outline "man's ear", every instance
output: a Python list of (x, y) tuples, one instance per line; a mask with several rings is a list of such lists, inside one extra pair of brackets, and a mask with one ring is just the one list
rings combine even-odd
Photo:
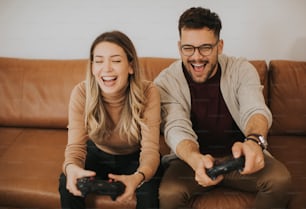
[(223, 53), (224, 42), (223, 39), (220, 39), (217, 47), (218, 47), (218, 53), (219, 55)]
[(182, 57), (181, 52), (181, 43), (180, 39), (177, 43), (179, 53)]
[(181, 41), (178, 41), (177, 44), (179, 51), (182, 49), (180, 49), (181, 47)]

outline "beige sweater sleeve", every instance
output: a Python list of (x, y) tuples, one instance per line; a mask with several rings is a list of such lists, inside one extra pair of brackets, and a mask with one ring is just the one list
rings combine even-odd
[(161, 98), (162, 122), (162, 126), (161, 128), (164, 134), (167, 145), (170, 147), (173, 153), (176, 153), (176, 146), (184, 140), (188, 139), (194, 142), (198, 146), (197, 138), (196, 134), (192, 128), (192, 123), (190, 119), (191, 101), (190, 94), (187, 82), (184, 76), (182, 65), (182, 61), (178, 60), (173, 63), (166, 69), (162, 71), (154, 81), (158, 87), (160, 92)]
[(159, 92), (157, 88), (154, 84), (150, 82), (145, 91), (145, 95), (147, 99), (146, 104), (144, 115), (144, 120), (147, 127), (141, 127), (141, 133), (142, 137), (141, 141), (140, 164), (138, 170), (144, 172), (147, 180), (151, 178), (155, 173), (160, 162), (159, 144), (160, 132), (160, 120), (161, 122), (160, 113), (160, 96)]
[(84, 81), (76, 86), (72, 91), (69, 104), (68, 119), (69, 117), (68, 132), (68, 140), (65, 151), (65, 160), (63, 166), (63, 170), (65, 173), (65, 169), (68, 164), (75, 164), (83, 168), (84, 166), (86, 154), (86, 142), (88, 138), (87, 132), (85, 128), (84, 114), (85, 106), (85, 86)]

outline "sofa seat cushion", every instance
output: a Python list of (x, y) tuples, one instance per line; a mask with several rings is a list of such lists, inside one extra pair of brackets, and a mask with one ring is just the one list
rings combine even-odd
[(274, 157), (285, 164), (288, 170), (290, 171), (292, 179), (292, 187), (288, 192), (291, 197), (290, 208), (301, 208), (301, 205), (306, 206), (306, 146), (306, 136), (277, 136), (273, 135), (268, 137), (269, 146), (269, 150)]
[[(1, 172), (0, 179), (0, 205), (8, 207), (33, 208), (40, 208), (49, 209), (60, 208), (60, 198), (58, 190), (59, 176), (62, 171), (62, 165), (64, 158), (64, 151), (67, 141), (67, 129), (40, 129), (18, 128), (12, 128), (0, 127), (0, 168)], [(115, 208), (129, 208), (134, 209), (136, 204), (135, 199), (127, 204), (122, 204), (112, 201), (109, 196), (105, 196), (89, 195), (86, 199), (87, 206), (90, 208), (106, 208), (110, 209)]]
[(88, 208), (103, 209), (135, 209), (136, 207), (136, 197), (134, 197), (134, 199), (129, 202), (125, 203), (114, 202), (109, 196), (99, 195), (89, 194), (86, 198), (86, 204)]
[(20, 128), (6, 128), (0, 127), (0, 158), (1, 158), (7, 149), (12, 145), (14, 141), (17, 137), (22, 131), (22, 129)]
[[(67, 140), (67, 131), (64, 129), (58, 130), (50, 129), (27, 129), (5, 128), (1, 128), (0, 133), (0, 139), (2, 150), (0, 158), (0, 168), (1, 172), (0, 179), (0, 205), (4, 206), (34, 208), (44, 208), (49, 209), (60, 208), (58, 188), (58, 178), (61, 171), (62, 163), (64, 159), (64, 151)], [(3, 140), (5, 143), (3, 147)]]
[(220, 187), (204, 193), (200, 195), (194, 196), (191, 202), (192, 205), (194, 209), (242, 209), (251, 208), (253, 202), (256, 196), (252, 193), (244, 192), (242, 192), (228, 188)]

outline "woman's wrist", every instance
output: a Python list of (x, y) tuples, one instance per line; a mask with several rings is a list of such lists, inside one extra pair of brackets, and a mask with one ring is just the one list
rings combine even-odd
[(138, 175), (142, 177), (142, 178), (140, 182), (137, 187), (137, 188), (141, 187), (144, 182), (145, 182), (146, 178), (145, 174), (141, 171), (137, 170), (134, 174), (134, 175)]
[(64, 174), (67, 175), (67, 167), (71, 165), (73, 165), (73, 163), (67, 163), (64, 168)]

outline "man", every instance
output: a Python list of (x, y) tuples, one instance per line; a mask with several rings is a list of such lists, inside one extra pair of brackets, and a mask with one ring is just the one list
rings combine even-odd
[[(267, 149), (266, 137), (272, 122), (272, 117), (269, 109), (265, 104), (259, 77), (255, 68), (244, 59), (231, 57), (222, 54), (224, 42), (220, 39), (221, 21), (216, 13), (204, 8), (189, 8), (181, 15), (178, 26), (180, 38), (178, 44), (181, 60), (175, 62), (162, 72), (155, 80), (160, 90), (161, 95), (163, 124), (162, 128), (167, 143), (171, 149), (173, 155), (167, 156), (166, 160), (168, 167), (164, 175), (160, 188), (160, 208), (165, 209), (173, 209), (186, 208), (189, 198), (194, 194), (207, 191), (216, 185), (220, 184), (245, 191), (258, 192), (253, 206), (257, 209), (285, 208), (288, 201), (287, 191), (291, 180), (289, 172), (284, 165), (271, 156)], [(245, 164), (242, 171), (235, 171), (228, 174), (220, 175), (212, 180), (206, 173), (206, 169), (211, 168), (216, 160), (226, 159), (230, 156), (236, 157), (245, 156)]]

